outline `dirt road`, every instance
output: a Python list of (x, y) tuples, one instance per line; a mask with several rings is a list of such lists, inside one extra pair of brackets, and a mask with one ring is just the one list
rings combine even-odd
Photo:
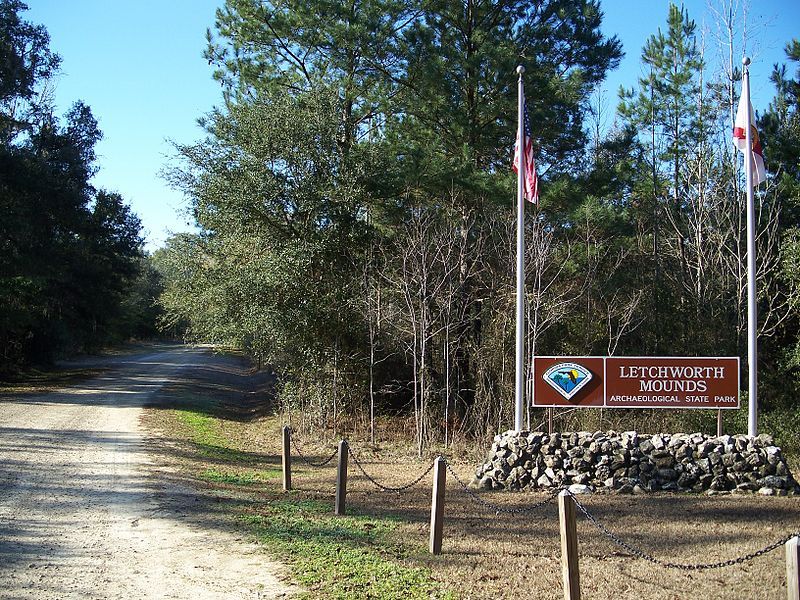
[(148, 453), (140, 421), (142, 407), (156, 400), (160, 390), (191, 369), (210, 366), (218, 359), (206, 349), (166, 346), (132, 356), (103, 359), (103, 375), (51, 393), (21, 397), (0, 396), (0, 599), (124, 598), (251, 599), (285, 597), (293, 591), (278, 579), (282, 567), (267, 560), (257, 547), (231, 533), (227, 516), (214, 513), (213, 506), (192, 489), (171, 481), (157, 457)]

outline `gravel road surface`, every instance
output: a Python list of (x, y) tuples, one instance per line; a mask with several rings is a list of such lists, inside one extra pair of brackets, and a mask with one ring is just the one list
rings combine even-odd
[(142, 407), (154, 401), (162, 387), (176, 381), (189, 369), (212, 365), (218, 358), (206, 349), (165, 345), (132, 356), (105, 358), (83, 366), (101, 366), (106, 370), (99, 376), (51, 393), (21, 396), (0, 395), (0, 599), (124, 598), (249, 599), (287, 597), (295, 591), (277, 578), (283, 571), (281, 565), (269, 561), (256, 546), (237, 536), (229, 527), (228, 516), (214, 513), (214, 505), (194, 490), (172, 481), (154, 454), (149, 455), (140, 422)]

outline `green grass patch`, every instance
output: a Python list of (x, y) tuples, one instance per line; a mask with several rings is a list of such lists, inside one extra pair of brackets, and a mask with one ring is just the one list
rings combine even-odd
[(450, 598), (431, 577), (429, 569), (407, 566), (401, 561), (409, 555), (407, 546), (394, 541), (390, 535), (399, 525), (394, 519), (356, 516), (334, 517), (330, 503), (293, 499), (270, 502), (265, 508), (266, 515), (241, 515), (240, 519), (251, 526), (262, 543), (271, 551), (289, 564), (297, 581), (318, 597), (342, 599), (413, 599)]
[(246, 486), (262, 484), (272, 482), (281, 477), (282, 473), (280, 469), (274, 469), (246, 472), (241, 472), (221, 471), (214, 469), (208, 469), (199, 475), (199, 479), (212, 482)]
[(195, 410), (181, 409), (174, 411), (178, 420), (190, 431), (192, 442), (198, 446), (202, 455), (212, 459), (238, 463), (249, 464), (257, 462), (257, 458), (231, 447), (230, 443), (220, 430), (217, 418)]
[(191, 430), (193, 441), (197, 444), (224, 447), (226, 442), (225, 438), (221, 435), (216, 419), (200, 412), (192, 410), (183, 409), (175, 411), (176, 415), (180, 422), (186, 426)]

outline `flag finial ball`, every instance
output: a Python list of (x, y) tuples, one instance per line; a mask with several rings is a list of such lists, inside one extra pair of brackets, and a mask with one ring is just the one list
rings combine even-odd
[(749, 66), (751, 64), (751, 60), (750, 57), (746, 56), (744, 56), (742, 60), (742, 64), (745, 66)]
[(516, 67), (516, 70), (517, 74), (521, 76), (525, 71), (525, 70), (524, 66), (520, 65)]

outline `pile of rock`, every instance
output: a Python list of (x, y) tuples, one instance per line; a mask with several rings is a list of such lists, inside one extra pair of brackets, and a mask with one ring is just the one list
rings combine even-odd
[(772, 437), (764, 434), (754, 438), (744, 435), (714, 437), (699, 433), (689, 434), (659, 434), (642, 436), (633, 431), (619, 433), (612, 431), (553, 433), (508, 431), (496, 437), (485, 463), (477, 468), (472, 484), (481, 489), (505, 489), (516, 491), (577, 485), (593, 490), (606, 489), (624, 493), (652, 491), (685, 491), (719, 493), (729, 490), (757, 492), (766, 495), (783, 495), (800, 492), (779, 447), (775, 446)]

